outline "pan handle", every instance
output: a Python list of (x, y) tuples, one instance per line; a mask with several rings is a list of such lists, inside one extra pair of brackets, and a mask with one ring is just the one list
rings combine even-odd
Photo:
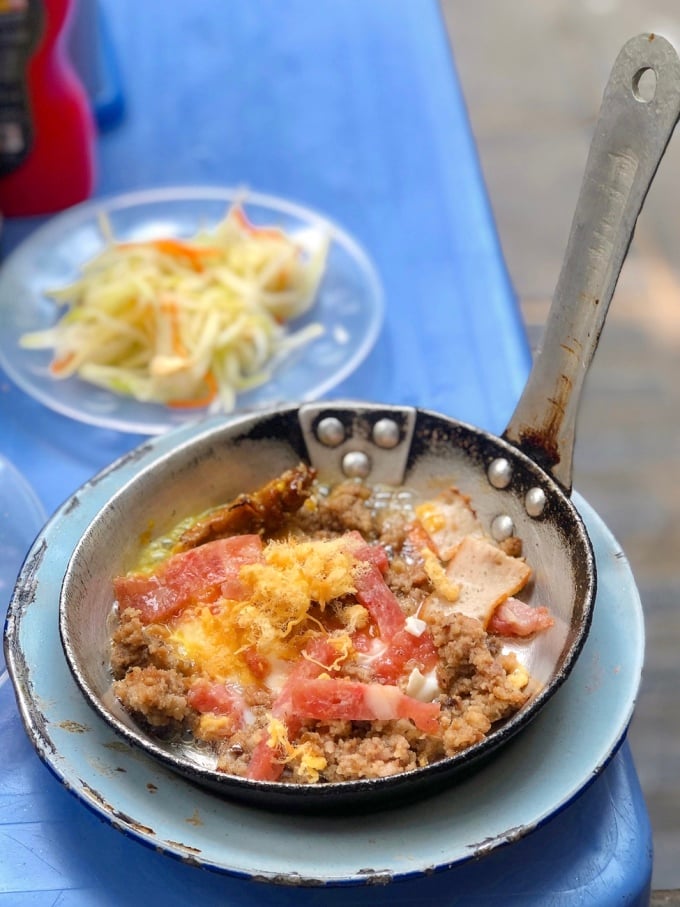
[(570, 494), (577, 414), (584, 382), (630, 242), (641, 207), (680, 114), (680, 60), (670, 43), (658, 35), (646, 34), (630, 39), (619, 53), (608, 81), (597, 121), (563, 263), (543, 337), (529, 379), (503, 436), (535, 460)]

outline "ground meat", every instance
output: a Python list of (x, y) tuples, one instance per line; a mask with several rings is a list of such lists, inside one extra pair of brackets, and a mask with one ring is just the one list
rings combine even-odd
[(116, 680), (113, 686), (114, 692), (126, 709), (156, 728), (166, 727), (173, 729), (177, 725), (190, 719), (195, 713), (188, 705), (186, 697), (192, 666), (178, 658), (175, 650), (167, 644), (167, 629), (158, 625), (143, 625), (138, 611), (129, 607), (119, 616), (118, 625), (112, 636), (111, 665), (113, 675)]
[(187, 702), (187, 681), (185, 676), (172, 669), (163, 669), (150, 665), (143, 667), (135, 666), (128, 671), (124, 679), (114, 683), (114, 692), (127, 710), (141, 717), (150, 725), (156, 727), (165, 727), (174, 723), (180, 724), (193, 713)]
[(377, 533), (373, 511), (366, 505), (372, 493), (367, 486), (354, 482), (344, 482), (330, 489), (319, 488), (307, 505), (291, 516), (282, 531), (308, 537), (330, 537), (340, 535), (346, 531), (358, 531), (368, 539), (376, 538)]
[[(428, 613), (427, 628), (438, 657), (436, 676), (439, 687), (439, 734), (426, 734), (407, 719), (360, 721), (336, 720), (296, 722), (287, 743), (276, 743), (283, 767), (282, 782), (317, 783), (384, 777), (411, 770), (456, 754), (484, 739), (496, 724), (516, 712), (528, 699), (527, 689), (512, 676), (517, 661), (502, 654), (499, 640), (486, 632), (480, 621), (445, 608)], [(413, 508), (387, 505), (372, 488), (358, 481), (343, 482), (330, 489), (311, 483), (312, 472), (298, 468), (267, 484), (261, 491), (239, 498), (184, 533), (182, 545), (199, 544), (228, 530), (263, 532), (275, 539), (331, 539), (349, 532), (359, 532), (367, 542), (382, 545), (390, 560), (384, 579), (406, 617), (418, 618), (424, 599), (434, 591), (421, 552), (428, 539), (421, 526), (415, 526)], [(247, 714), (245, 722), (222, 712), (199, 712), (188, 703), (196, 703), (194, 683), (201, 675), (193, 664), (179, 656), (170, 639), (170, 629), (159, 624), (143, 624), (139, 611), (129, 608), (117, 616), (110, 653), (115, 692), (125, 708), (149, 726), (165, 731), (190, 730), (206, 745), (214, 746), (219, 770), (240, 777), (246, 776), (254, 750), (268, 739), (275, 693), (256, 682), (239, 684), (241, 703)], [(365, 622), (349, 626), (344, 612), (349, 595), (335, 598), (324, 610), (317, 604), (308, 612), (311, 623), (320, 626), (328, 620), (328, 632), (368, 632)], [(345, 680), (370, 684), (375, 678), (370, 658), (348, 658), (340, 672)], [(512, 539), (503, 546), (507, 554), (520, 555), (522, 543)], [(408, 662), (397, 684), (406, 693), (412, 663)]]
[[(241, 732), (236, 732), (229, 740), (224, 742), (218, 750), (217, 765), (218, 770), (238, 777), (245, 777), (252, 754), (252, 734), (245, 735)], [(243, 743), (248, 743), (247, 748)]]
[[(252, 722), (246, 727), (237, 730), (227, 739), (222, 742), (217, 751), (217, 767), (221, 771), (241, 777), (246, 775), (251, 757), (255, 747), (267, 732), (267, 725), (270, 713), (265, 709), (255, 708), (252, 715)], [(271, 697), (268, 703), (271, 704)]]
[[(326, 724), (319, 723), (316, 728), (308, 728), (299, 735), (299, 742), (307, 751), (323, 757), (327, 766), (320, 771), (319, 780), (327, 783), (365, 778), (378, 778), (396, 774), (414, 768), (419, 764), (417, 748), (413, 746), (414, 738), (423, 739), (409, 722), (361, 722), (337, 721)], [(309, 783), (310, 779), (301, 771), (299, 758), (293, 758), (284, 771), (289, 779), (298, 783)]]
[(142, 667), (154, 666), (160, 669), (174, 669), (185, 672), (192, 669), (181, 662), (173, 648), (167, 644), (167, 629), (158, 625), (144, 625), (137, 610), (128, 607), (119, 616), (117, 626), (112, 636), (112, 646), (110, 658), (111, 667), (114, 678), (120, 679), (124, 677), (129, 668), (136, 666)]
[(387, 582), (390, 587), (401, 600), (412, 599), (414, 607), (404, 609), (408, 613), (412, 613), (430, 591), (430, 582), (424, 570), (422, 560), (415, 561), (409, 558), (395, 557), (390, 563), (386, 577)]
[(399, 551), (403, 546), (413, 514), (404, 508), (381, 506), (374, 498), (374, 489), (358, 481), (346, 481), (327, 489), (319, 489), (297, 513), (291, 514), (282, 531), (290, 531), (311, 537), (318, 536), (325, 537), (342, 534), (349, 531), (358, 531), (369, 541), (379, 542), (391, 553)]
[(329, 742), (333, 749), (331, 768), (323, 773), (328, 781), (341, 781), (362, 778), (376, 778), (389, 776), (417, 767), (416, 757), (404, 735), (384, 733), (373, 733), (362, 738), (351, 737), (347, 739)]
[(445, 618), (441, 615), (435, 616), (431, 625), (434, 642), (441, 656), (436, 676), (444, 694), (440, 721), (443, 731), (444, 748), (446, 755), (452, 755), (482, 740), (492, 728), (493, 724), (517, 711), (527, 699), (527, 693), (517, 688), (511, 681), (499, 658), (499, 642), (486, 634), (480, 621), (453, 613)]
[(377, 539), (390, 553), (394, 554), (401, 551), (406, 541), (412, 517), (411, 513), (395, 511), (389, 509), (376, 512)]
[(376, 533), (374, 516), (365, 505), (370, 496), (370, 490), (364, 485), (349, 483), (344, 483), (332, 489), (329, 496), (323, 500), (321, 507), (324, 521), (332, 528), (339, 532), (350, 531), (358, 531), (366, 538), (373, 538)]
[(440, 686), (445, 692), (450, 692), (454, 684), (458, 684), (474, 675), (476, 668), (474, 662), (476, 654), (481, 651), (488, 651), (487, 646), (492, 644), (479, 621), (454, 612), (447, 615), (440, 613), (433, 614), (430, 624), (433, 640), (440, 656), (440, 662), (437, 671), (437, 678)]

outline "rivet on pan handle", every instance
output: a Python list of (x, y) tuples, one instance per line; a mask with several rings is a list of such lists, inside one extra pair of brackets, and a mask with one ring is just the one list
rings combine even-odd
[(608, 309), (633, 233), (639, 212), (680, 113), (680, 61), (673, 47), (662, 37), (646, 33), (627, 41), (617, 58), (605, 90), (562, 267), (541, 345), (525, 389), (503, 436), (547, 470), (569, 494), (572, 486), (572, 463), (577, 414), (585, 376), (595, 352)]

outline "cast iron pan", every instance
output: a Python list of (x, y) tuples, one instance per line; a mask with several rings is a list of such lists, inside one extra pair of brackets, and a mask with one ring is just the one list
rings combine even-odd
[[(377, 808), (435, 792), (493, 755), (536, 716), (570, 673), (588, 633), (596, 590), (596, 567), (587, 531), (571, 500), (572, 458), (577, 410), (583, 384), (644, 198), (680, 113), (680, 60), (666, 40), (645, 34), (628, 41), (618, 56), (605, 92), (544, 341), (520, 401), (502, 438), (434, 412), (406, 407), (347, 402), (284, 406), (229, 421), (211, 419), (119, 489), (76, 545), (60, 593), (60, 629), (67, 660), (79, 686), (95, 710), (126, 739), (196, 783), (243, 802), (272, 809), (318, 811)], [(548, 605), (556, 620), (553, 629), (517, 646), (518, 654), (541, 687), (523, 709), (475, 746), (431, 766), (383, 779), (312, 785), (251, 781), (214, 771), (210, 754), (177, 743), (163, 744), (142, 731), (111, 695), (108, 646), (113, 577), (134, 566), (139, 541), (151, 524), (159, 535), (184, 518), (260, 486), (301, 459), (311, 463), (324, 481), (359, 475), (374, 483), (405, 484), (430, 495), (452, 483), (469, 495), (489, 534), (499, 540), (513, 534), (522, 538), (524, 555), (535, 573), (529, 601)]]

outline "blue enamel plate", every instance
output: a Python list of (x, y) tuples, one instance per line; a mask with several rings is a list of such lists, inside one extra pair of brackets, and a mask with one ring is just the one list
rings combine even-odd
[(603, 770), (622, 741), (631, 718), (641, 678), (644, 644), (643, 618), (635, 581), (619, 545), (594, 511), (577, 495), (574, 501), (589, 530), (598, 570), (598, 587), (591, 628), (572, 673), (537, 716), (499, 755), (437, 794), (399, 808), (399, 822), (391, 811), (368, 812), (361, 817), (275, 813), (231, 801), (197, 786), (123, 739), (89, 706), (69, 670), (59, 637), (59, 592), (73, 549), (95, 516), (122, 484), (167, 453), (178, 438), (156, 437), (87, 484), (52, 517), (31, 548), (11, 603), (5, 635), (6, 657), (26, 732), (41, 759), (72, 793), (116, 829), (162, 853), (237, 877), (304, 885), (367, 884), (415, 877), (459, 865), (496, 849), (544, 823), (573, 800)]

